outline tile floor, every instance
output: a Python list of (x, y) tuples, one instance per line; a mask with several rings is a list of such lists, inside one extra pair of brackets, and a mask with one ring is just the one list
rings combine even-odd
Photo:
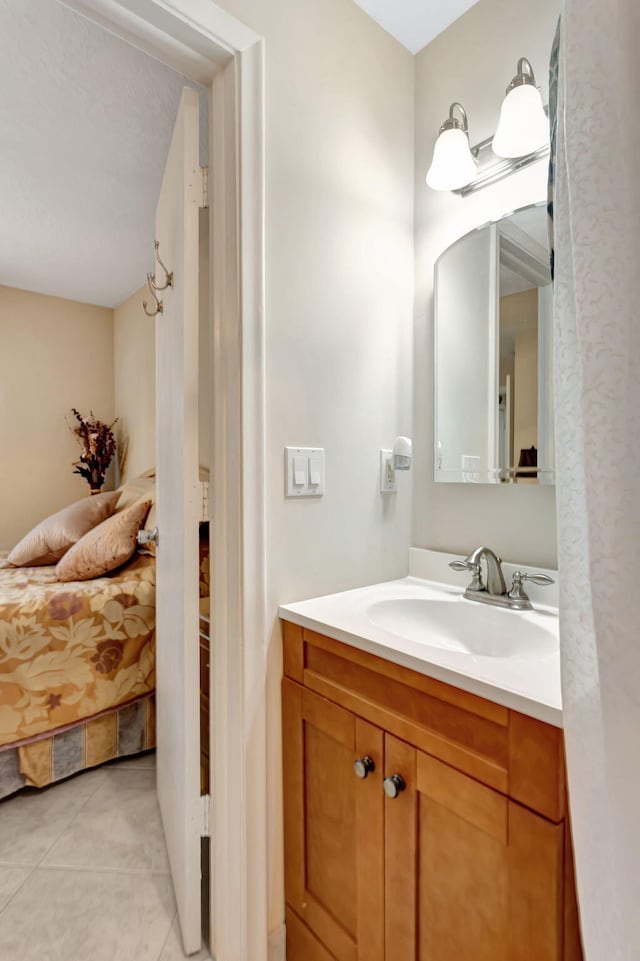
[[(155, 791), (154, 755), (147, 755), (86, 772), (43, 791), (17, 795), (0, 803), (0, 961), (180, 961), (184, 958)], [(191, 957), (193, 961), (209, 958), (207, 951)]]

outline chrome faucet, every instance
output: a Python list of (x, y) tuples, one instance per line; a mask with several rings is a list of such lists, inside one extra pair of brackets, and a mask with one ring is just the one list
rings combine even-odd
[[(543, 574), (529, 574), (518, 571), (514, 571), (511, 589), (507, 590), (502, 569), (502, 561), (489, 547), (481, 546), (472, 551), (464, 561), (452, 561), (449, 565), (453, 570), (470, 572), (473, 578), (465, 590), (464, 597), (471, 600), (517, 610), (530, 610), (533, 606), (523, 587), (523, 583), (527, 580), (540, 586), (554, 584), (553, 579)], [(482, 564), (483, 558), (486, 566), (486, 578), (483, 571)]]

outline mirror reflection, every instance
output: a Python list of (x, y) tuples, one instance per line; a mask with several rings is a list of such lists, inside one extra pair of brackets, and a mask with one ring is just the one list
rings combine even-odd
[(458, 483), (554, 483), (552, 367), (552, 292), (547, 245), (546, 208), (542, 204), (524, 208), (464, 236), (442, 254), (435, 266), (435, 406), (435, 481)]

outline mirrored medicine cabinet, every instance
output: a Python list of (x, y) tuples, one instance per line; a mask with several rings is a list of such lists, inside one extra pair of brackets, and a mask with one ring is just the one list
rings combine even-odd
[(554, 484), (552, 332), (552, 291), (548, 252), (546, 204), (524, 207), (463, 236), (440, 256), (435, 266), (434, 307), (434, 443), (434, 473), (436, 482), (498, 484)]

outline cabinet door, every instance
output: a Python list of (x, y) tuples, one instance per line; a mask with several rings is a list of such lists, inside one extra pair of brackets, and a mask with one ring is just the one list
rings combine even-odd
[(405, 790), (385, 800), (386, 850), (385, 908), (386, 922), (386, 958), (402, 961), (561, 961), (563, 918), (563, 825), (549, 822), (467, 776), (387, 735), (385, 742), (385, 775), (399, 774), (407, 784)]
[[(287, 903), (336, 961), (383, 961), (384, 890), (383, 875), (383, 732), (340, 707), (286, 679), (283, 683), (285, 822), (285, 878)], [(287, 961), (309, 961), (309, 937), (299, 924), (288, 924)], [(354, 760), (368, 754), (376, 768), (364, 780), (355, 775)], [(317, 957), (325, 957), (318, 946)]]

